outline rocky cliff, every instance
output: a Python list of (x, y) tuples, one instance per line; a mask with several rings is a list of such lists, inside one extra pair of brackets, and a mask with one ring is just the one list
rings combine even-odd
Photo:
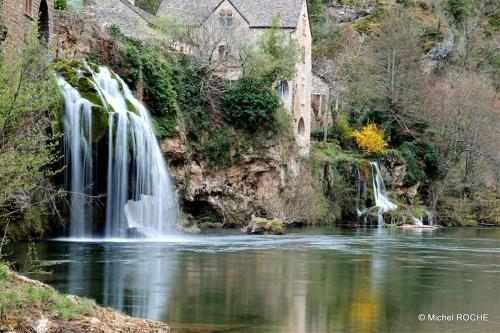
[(289, 220), (293, 220), (285, 206), (284, 199), (291, 190), (297, 186), (301, 173), (307, 172), (293, 143), (281, 144), (278, 139), (267, 140), (259, 150), (249, 149), (243, 153), (238, 162), (234, 165), (222, 168), (213, 166), (203, 155), (190, 150), (185, 138), (178, 136), (162, 140), (161, 147), (167, 159), (171, 173), (178, 187), (180, 200), (184, 210), (187, 215), (184, 224), (190, 225), (195, 220), (206, 225), (240, 226), (249, 223), (252, 216), (271, 217), (279, 216)]

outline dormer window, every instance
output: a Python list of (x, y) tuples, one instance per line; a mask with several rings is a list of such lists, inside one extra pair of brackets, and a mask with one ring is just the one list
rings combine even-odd
[(28, 16), (32, 16), (32, 0), (25, 0), (24, 11), (25, 9), (25, 14), (30, 15)]
[(219, 14), (219, 19), (221, 27), (228, 29), (232, 28), (234, 25), (234, 20), (233, 13), (229, 10), (222, 10)]

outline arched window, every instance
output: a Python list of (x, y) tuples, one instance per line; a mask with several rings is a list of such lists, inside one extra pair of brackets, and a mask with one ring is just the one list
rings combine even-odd
[(280, 80), (277, 87), (279, 96), (284, 100), (288, 98), (289, 92), (289, 86), (287, 81), (283, 80), (281, 82)]
[(226, 49), (225, 45), (220, 45), (218, 48), (218, 52), (219, 60), (223, 60), (226, 56)]
[(26, 14), (30, 16), (32, 16), (32, 0), (25, 0), (25, 2), (24, 9)]
[(305, 132), (305, 123), (303, 118), (301, 117), (298, 124), (298, 133), (300, 137), (304, 136)]
[(219, 14), (219, 21), (222, 28), (229, 29), (233, 27), (234, 25), (234, 20), (233, 13), (229, 10), (221, 10), (221, 12)]
[(48, 6), (46, 0), (42, 0), (40, 3), (39, 12), (38, 29), (39, 33), (39, 37), (45, 41), (46, 42), (48, 42), (50, 36), (49, 23), (49, 19)]

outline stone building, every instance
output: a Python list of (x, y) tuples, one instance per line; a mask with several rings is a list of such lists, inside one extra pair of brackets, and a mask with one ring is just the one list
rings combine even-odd
[(148, 32), (153, 15), (139, 8), (134, 5), (135, 1), (131, 0), (73, 0), (72, 7), (77, 8), (84, 6), (89, 15), (88, 18), (95, 22), (101, 29), (106, 29), (112, 25), (117, 25), (125, 35), (138, 39), (142, 39)]
[(52, 31), (52, 25), (54, 11), (53, 0), (0, 0), (0, 19), (4, 24), (4, 30), (9, 35), (10, 33), (11, 40), (15, 43), (23, 40), (25, 35), (29, 30), (30, 24), (37, 21), (39, 36), (49, 43)]
[(277, 89), (285, 106), (293, 116), (295, 124), (296, 141), (303, 154), (308, 154), (310, 150), (312, 63), (311, 55), (312, 47), (312, 38), (306, 0), (188, 0), (163, 0), (158, 11), (157, 16), (171, 16), (183, 19), (190, 24), (198, 27), (198, 33), (193, 33), (189, 41), (176, 46), (178, 50), (190, 53), (198, 52), (200, 56), (205, 56), (208, 61), (224, 61), (225, 76), (230, 79), (238, 76), (241, 70), (237, 62), (232, 65), (230, 59), (236, 59), (242, 57), (241, 51), (245, 49), (243, 43), (254, 43), (263, 32), (272, 26), (273, 18), (279, 15), (279, 27), (288, 33), (290, 39), (296, 40), (301, 50), (301, 58), (296, 67), (296, 74), (292, 80), (277, 82)]

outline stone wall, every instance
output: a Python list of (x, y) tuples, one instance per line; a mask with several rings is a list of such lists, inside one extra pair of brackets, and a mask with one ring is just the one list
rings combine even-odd
[[(7, 32), (9, 36), (9, 40), (14, 43), (14, 47), (24, 40), (25, 35), (29, 30), (30, 24), (38, 21), (40, 17), (40, 9), (46, 5), (47, 11), (45, 12), (44, 29), (46, 31), (50, 42), (50, 37), (52, 33), (52, 24), (54, 11), (53, 0), (2, 0), (0, 3), (0, 16), (2, 20), (7, 28)], [(32, 4), (28, 9), (25, 8), (26, 4)]]

